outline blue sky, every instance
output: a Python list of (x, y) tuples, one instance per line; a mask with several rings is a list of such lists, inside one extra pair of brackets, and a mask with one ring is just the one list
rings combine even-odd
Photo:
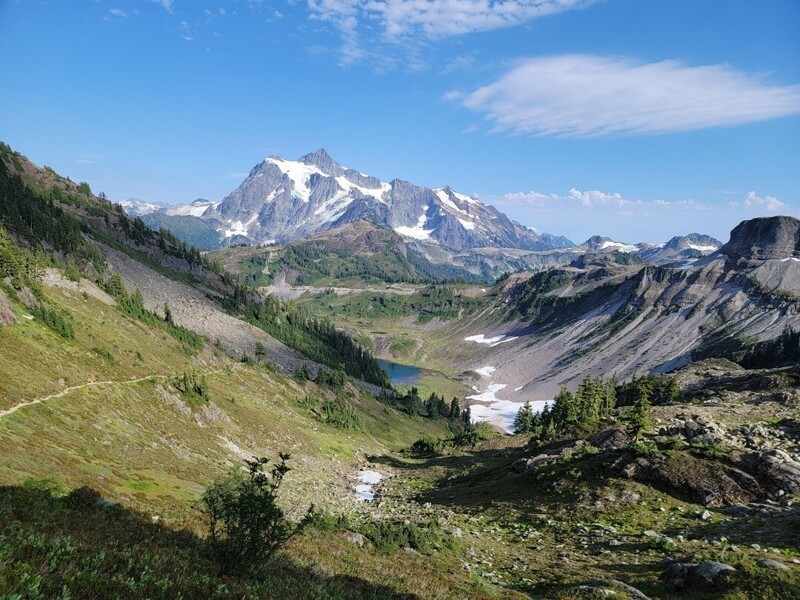
[(796, 0), (509, 0), (301, 0), (204, 2), (196, 0), (0, 1), (0, 138), (31, 158), (118, 200), (129, 198), (180, 204), (200, 197), (219, 199), (234, 189), (252, 166), (271, 153), (292, 159), (323, 146), (341, 163), (387, 180), (399, 178), (436, 188), (446, 184), (493, 204), (521, 223), (580, 241), (596, 233), (627, 241), (660, 241), (696, 230), (727, 240), (729, 230), (743, 219), (770, 214), (800, 215), (800, 3)]

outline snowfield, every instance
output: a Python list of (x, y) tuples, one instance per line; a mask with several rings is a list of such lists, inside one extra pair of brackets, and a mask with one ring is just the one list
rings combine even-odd
[(382, 475), (374, 471), (362, 471), (359, 475), (359, 484), (357, 484), (355, 488), (356, 496), (361, 500), (369, 502), (374, 500), (375, 497), (375, 493), (372, 486), (377, 484), (382, 480)]

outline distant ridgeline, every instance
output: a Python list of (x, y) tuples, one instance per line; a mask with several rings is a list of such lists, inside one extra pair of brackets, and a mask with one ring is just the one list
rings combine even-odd
[[(49, 168), (40, 169), (5, 144), (0, 144), (0, 222), (10, 235), (0, 235), (0, 273), (13, 279), (22, 277), (35, 286), (35, 274), (45, 267), (61, 268), (74, 278), (82, 276), (97, 281), (104, 288), (114, 288), (117, 302), (122, 300), (128, 316), (151, 319), (140, 301), (131, 309), (130, 299), (141, 297), (118, 289), (122, 282), (109, 283), (105, 258), (93, 241), (105, 243), (165, 275), (204, 284), (220, 294), (217, 300), (225, 310), (254, 324), (284, 343), (316, 361), (365, 381), (386, 387), (391, 386), (388, 378), (372, 355), (346, 334), (337, 330), (330, 322), (309, 317), (291, 303), (283, 303), (272, 297), (263, 298), (254, 291), (240, 284), (218, 264), (203, 257), (196, 248), (179, 239), (166, 229), (155, 232), (137, 218), (130, 218), (121, 207), (93, 194), (87, 183), (76, 184), (58, 175)], [(187, 332), (183, 337), (192, 347), (196, 343)], [(164, 261), (166, 255), (178, 260)]]

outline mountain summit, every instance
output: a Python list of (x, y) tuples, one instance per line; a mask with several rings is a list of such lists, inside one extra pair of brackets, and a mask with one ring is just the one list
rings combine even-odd
[(242, 183), (216, 206), (203, 213), (202, 219), (212, 223), (226, 244), (245, 243), (257, 244), (272, 243), (283, 244), (355, 221), (368, 221), (393, 230), (409, 241), (437, 245), (452, 251), (462, 251), (481, 247), (514, 248), (528, 250), (545, 250), (572, 245), (568, 240), (546, 234), (542, 235), (509, 219), (497, 209), (447, 187), (432, 189), (396, 179), (388, 183), (339, 164), (323, 148), (292, 161), (272, 155), (254, 167)]

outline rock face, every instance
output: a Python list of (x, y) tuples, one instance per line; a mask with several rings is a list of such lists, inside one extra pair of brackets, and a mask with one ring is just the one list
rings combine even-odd
[(434, 190), (397, 179), (389, 183), (340, 165), (323, 148), (293, 161), (274, 156), (269, 157), (252, 169), (246, 179), (218, 205), (208, 205), (196, 216), (213, 223), (228, 244), (243, 242), (254, 244), (274, 243), (282, 244), (349, 223), (365, 220), (390, 228), (407, 239), (439, 245), (454, 251), (483, 247), (498, 247), (531, 250), (546, 250), (573, 245), (568, 239), (539, 234), (511, 220), (493, 207), (446, 187)]
[(17, 320), (14, 314), (9, 300), (3, 290), (0, 290), (0, 324), (8, 325), (17, 323)]
[(796, 258), (800, 260), (800, 220), (786, 216), (760, 218), (744, 221), (731, 231), (731, 240), (718, 251), (734, 260), (743, 259), (747, 261), (780, 260)]
[(757, 458), (757, 468), (759, 474), (765, 482), (767, 490), (775, 494), (781, 494), (785, 493), (796, 494), (800, 493), (800, 463), (793, 460), (787, 453), (780, 450), (773, 449), (760, 452)]

